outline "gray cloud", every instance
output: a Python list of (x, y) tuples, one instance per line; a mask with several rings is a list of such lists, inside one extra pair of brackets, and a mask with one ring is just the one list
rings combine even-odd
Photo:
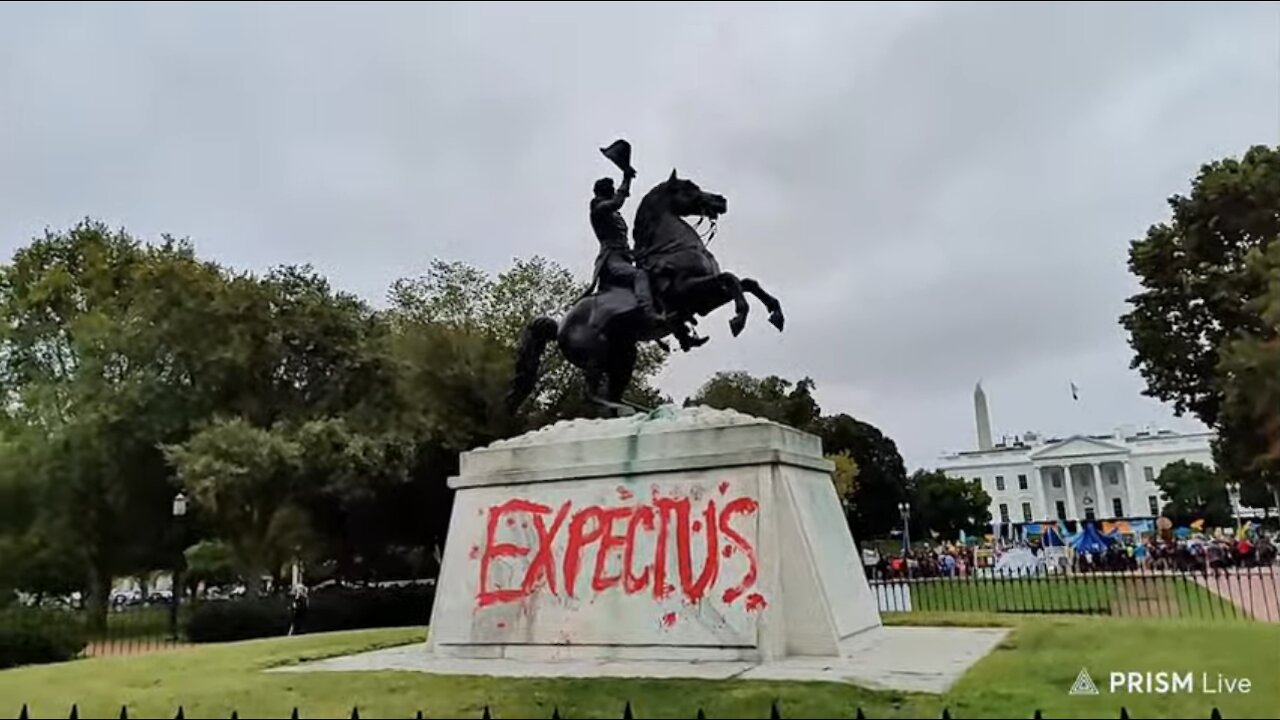
[[(6, 254), (41, 230), (92, 214), (151, 238), (162, 232), (191, 236), (205, 254), (244, 268), (309, 260), (341, 285), (380, 303), (389, 284), (442, 255), (501, 270), (514, 255), (545, 254), (586, 275), (594, 249), (584, 210), (590, 182), (609, 169), (594, 149), (622, 133), (634, 142), (641, 184), (659, 181), (672, 166), (731, 200), (713, 249), (727, 269), (757, 278), (785, 301), (791, 325), (780, 337), (757, 315), (743, 338), (729, 339), (723, 313), (703, 322), (718, 342), (670, 362), (663, 388), (680, 398), (719, 368), (815, 377), (825, 409), (863, 416), (896, 438), (911, 464), (930, 463), (939, 450), (972, 444), (970, 390), (985, 377), (997, 432), (1103, 430), (1117, 423), (1170, 422), (1169, 411), (1143, 396), (1116, 319), (1134, 286), (1124, 266), (1127, 242), (1165, 214), (1164, 197), (1183, 188), (1201, 161), (1280, 140), (1280, 25), (1275, 4), (1080, 4), (566, 5), (7, 5), (0, 9), (0, 233)], [(1085, 389), (1081, 402), (1071, 403), (1066, 384), (1073, 379)]]

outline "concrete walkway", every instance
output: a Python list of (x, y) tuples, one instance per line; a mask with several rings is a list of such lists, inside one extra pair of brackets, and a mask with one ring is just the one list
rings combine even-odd
[(1275, 566), (1251, 568), (1237, 568), (1214, 575), (1196, 575), (1194, 581), (1213, 593), (1230, 601), (1245, 615), (1264, 622), (1280, 622), (1280, 574)]
[(475, 675), (505, 677), (634, 678), (693, 678), (713, 680), (735, 679), (843, 682), (873, 689), (943, 693), (969, 668), (989, 652), (1007, 635), (1009, 629), (898, 627), (882, 627), (853, 636), (841, 644), (841, 657), (796, 657), (773, 663), (721, 662), (571, 660), (548, 662), (531, 662), (506, 659), (488, 660), (445, 659), (428, 656), (425, 644), (397, 647), (274, 669), (267, 672), (317, 672), (406, 671), (451, 675)]

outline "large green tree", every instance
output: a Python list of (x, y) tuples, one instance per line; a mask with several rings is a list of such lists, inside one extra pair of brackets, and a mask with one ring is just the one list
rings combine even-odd
[(203, 372), (224, 338), (225, 327), (218, 322), (215, 302), (226, 280), (217, 266), (197, 260), (190, 245), (170, 239), (153, 246), (140, 244), (125, 233), (88, 220), (63, 233), (48, 233), (20, 250), (0, 271), (0, 384), (11, 423), (9, 439), (21, 449), (10, 456), (23, 473), (36, 480), (34, 527), (71, 551), (82, 572), (94, 623), (103, 623), (111, 578), (155, 567), (168, 556), (169, 502), (173, 493), (171, 472), (159, 446), (185, 437), (214, 403)]
[(852, 532), (860, 540), (883, 536), (896, 526), (899, 515), (896, 504), (909, 499), (908, 480), (904, 462), (894, 441), (873, 425), (842, 413), (832, 416), (822, 416), (808, 429), (822, 438), (824, 451), (831, 453), (846, 453), (854, 459), (858, 466), (857, 484), (850, 504), (849, 519)]
[(1220, 476), (1204, 464), (1184, 461), (1178, 461), (1165, 466), (1154, 481), (1168, 500), (1160, 513), (1179, 526), (1184, 526), (1198, 519), (1203, 519), (1210, 526), (1223, 526), (1231, 524), (1232, 513), (1224, 482)]
[[(812, 394), (815, 384), (809, 377), (793, 382), (777, 376), (758, 378), (742, 371), (725, 371), (717, 373), (699, 388), (695, 394), (686, 400), (685, 405), (701, 405), (722, 409), (732, 409), (751, 415), (768, 419), (801, 429), (810, 429), (820, 416), (821, 409)], [(830, 452), (838, 451), (826, 448)]]
[(1242, 503), (1255, 507), (1280, 506), (1280, 243), (1274, 243), (1264, 252), (1258, 249), (1251, 251), (1247, 264), (1248, 272), (1267, 289), (1252, 303), (1264, 323), (1258, 331), (1239, 333), (1224, 346), (1219, 368), (1225, 390), (1220, 420), (1221, 431), (1216, 450), (1220, 463), (1234, 478), (1242, 481)]
[(918, 470), (908, 478), (913, 533), (926, 538), (930, 530), (939, 533), (946, 538), (957, 538), (961, 530), (971, 534), (977, 534), (990, 527), (991, 515), (989, 510), (991, 498), (978, 484), (968, 482), (961, 478), (952, 478), (939, 471)]
[(1190, 194), (1172, 196), (1168, 201), (1172, 212), (1169, 220), (1151, 226), (1144, 237), (1131, 243), (1128, 264), (1143, 288), (1129, 299), (1132, 309), (1121, 318), (1135, 353), (1133, 364), (1145, 378), (1149, 395), (1171, 403), (1178, 412), (1191, 412), (1208, 426), (1217, 426), (1224, 393), (1218, 370), (1219, 352), (1238, 333), (1254, 333), (1265, 327), (1255, 301), (1265, 290), (1265, 283), (1248, 271), (1246, 259), (1252, 249), (1266, 250), (1280, 238), (1280, 148), (1250, 147), (1241, 159), (1231, 158), (1205, 164), (1192, 182)]
[(1206, 163), (1192, 182), (1190, 194), (1170, 197), (1171, 218), (1151, 226), (1144, 237), (1131, 243), (1128, 266), (1141, 282), (1141, 290), (1129, 299), (1132, 309), (1121, 318), (1135, 353), (1133, 364), (1146, 380), (1146, 394), (1172, 403), (1177, 413), (1189, 412), (1219, 432), (1214, 456), (1221, 472), (1246, 484), (1249, 502), (1267, 504), (1267, 496), (1280, 501), (1280, 482), (1274, 459), (1275, 428), (1280, 427), (1276, 385), (1277, 324), (1274, 310), (1280, 266), (1275, 249), (1280, 238), (1280, 147), (1253, 146), (1242, 156)]
[(852, 531), (860, 540), (887, 534), (894, 526), (898, 519), (897, 503), (907, 499), (907, 477), (904, 463), (895, 443), (874, 426), (845, 414), (824, 417), (813, 393), (816, 385), (808, 378), (794, 382), (775, 376), (758, 378), (744, 372), (722, 372), (716, 374), (686, 401), (686, 405), (706, 405), (719, 408), (729, 408), (760, 417), (764, 417), (818, 435), (822, 440), (824, 453), (850, 457), (856, 468), (856, 478), (845, 506)]

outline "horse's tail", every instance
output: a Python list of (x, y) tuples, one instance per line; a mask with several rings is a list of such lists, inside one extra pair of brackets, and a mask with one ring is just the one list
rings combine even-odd
[(534, 319), (522, 332), (517, 351), (514, 376), (506, 400), (508, 410), (513, 414), (532, 392), (537, 383), (542, 356), (547, 344), (556, 337), (558, 330), (558, 323), (550, 317), (543, 316)]

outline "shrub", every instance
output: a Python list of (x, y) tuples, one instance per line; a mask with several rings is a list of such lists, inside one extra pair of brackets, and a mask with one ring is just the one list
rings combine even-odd
[(0, 611), (0, 669), (28, 664), (60, 662), (76, 658), (86, 646), (86, 636), (83, 624), (80, 619), (63, 613), (20, 610)]
[(283, 635), (288, 631), (290, 620), (288, 603), (282, 598), (273, 597), (254, 600), (213, 601), (202, 603), (193, 610), (186, 624), (186, 635), (189, 640), (195, 643), (232, 641)]
[[(311, 633), (368, 628), (427, 625), (435, 592), (433, 586), (417, 584), (395, 587), (339, 587), (322, 589), (312, 593), (296, 632)], [(193, 642), (223, 642), (284, 635), (288, 632), (292, 618), (289, 599), (283, 595), (250, 601), (238, 600), (205, 602), (194, 609), (186, 624), (187, 638)]]

